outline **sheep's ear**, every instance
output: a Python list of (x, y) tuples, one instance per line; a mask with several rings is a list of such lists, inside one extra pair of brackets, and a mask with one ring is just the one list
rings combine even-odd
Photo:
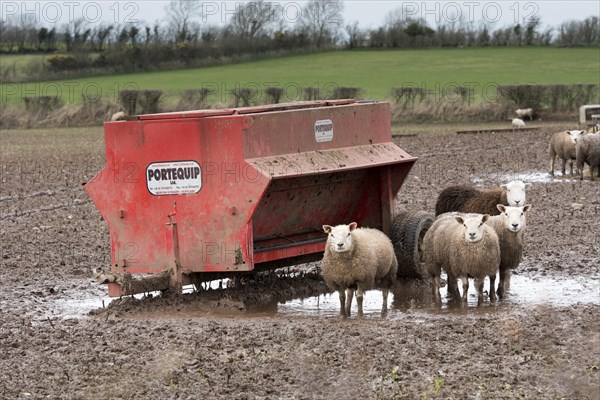
[(352, 231), (356, 229), (357, 227), (357, 223), (355, 222), (353, 222), (349, 224), (349, 230)]
[(508, 188), (507, 184), (501, 184), (500, 187), (501, 188), (505, 191), (509, 189)]
[(571, 131), (567, 130), (568, 131), (564, 131), (569, 135), (571, 135)]
[(482, 217), (482, 223), (484, 223), (488, 220), (489, 216), (489, 214), (484, 214)]
[(322, 228), (325, 233), (330, 233), (332, 229), (332, 226), (328, 225), (323, 225)]
[(497, 204), (497, 209), (502, 213), (504, 213), (506, 210), (505, 206), (502, 204)]
[(454, 218), (456, 219), (455, 220), (460, 224), (464, 224), (464, 221), (462, 217), (458, 216)]
[(525, 212), (531, 211), (530, 210), (532, 207), (532, 205), (530, 204), (526, 204), (523, 209), (524, 213)]
[(531, 187), (533, 185), (530, 183), (524, 183), (524, 187), (527, 188)]
[(582, 130), (580, 133), (580, 135), (583, 135), (587, 133), (587, 130)]

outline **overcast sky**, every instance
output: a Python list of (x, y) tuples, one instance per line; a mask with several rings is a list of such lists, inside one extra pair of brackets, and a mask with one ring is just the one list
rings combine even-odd
[[(541, 17), (543, 26), (557, 26), (564, 21), (576, 19), (580, 20), (589, 16), (600, 16), (600, 1), (596, 0), (572, 1), (568, 0), (522, 1), (408, 1), (386, 0), (375, 1), (355, 0), (345, 0), (343, 4), (343, 12), (344, 24), (357, 20), (362, 28), (377, 27), (384, 24), (386, 15), (391, 11), (396, 10), (402, 18), (424, 18), (432, 27), (441, 22), (453, 21), (460, 17), (477, 25), (484, 22), (496, 27), (521, 23), (528, 18), (535, 16)], [(122, 23), (142, 21), (151, 24), (162, 21), (166, 18), (165, 7), (169, 2), (160, 0), (130, 1), (103, 0), (91, 1), (66, 0), (62, 1), (20, 1), (0, 0), (0, 18), (4, 21), (14, 15), (22, 13), (29, 14), (45, 25), (58, 25), (78, 19), (85, 19), (89, 24), (104, 23)], [(196, 19), (198, 23), (220, 25), (229, 21), (236, 6), (245, 1), (203, 1), (204, 17)], [(298, 11), (307, 3), (304, 1), (275, 0), (269, 3), (277, 6), (278, 13), (290, 22), (298, 21)]]

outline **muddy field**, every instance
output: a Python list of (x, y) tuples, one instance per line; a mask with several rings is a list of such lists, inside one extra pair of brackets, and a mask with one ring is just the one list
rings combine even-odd
[[(429, 287), (412, 283), (399, 285), (390, 299), (391, 310), (385, 318), (380, 315), (381, 300), (379, 291), (368, 292), (365, 319), (339, 320), (337, 295), (314, 296), (323, 286), (309, 274), (297, 279), (250, 283), (235, 295), (224, 296), (217, 290), (168, 298), (118, 299), (109, 305), (105, 286), (96, 284), (91, 270), (110, 263), (108, 227), (81, 187), (104, 165), (103, 135), (101, 128), (46, 131), (2, 131), (0, 137), (1, 169), (0, 217), (1, 221), (0, 398), (164, 399), (600, 399), (600, 182), (548, 177), (547, 144), (550, 134), (560, 128), (544, 125), (539, 132), (460, 135), (453, 133), (464, 126), (397, 127), (397, 134), (418, 134), (395, 138), (399, 145), (419, 159), (397, 198), (397, 209), (433, 211), (437, 192), (447, 185), (470, 182), (487, 188), (515, 178), (534, 183), (528, 195), (534, 209), (529, 213), (524, 260), (512, 281), (512, 292), (506, 301), (477, 308), (472, 295), (468, 307), (456, 308), (445, 303), (437, 309), (427, 295)], [(267, 293), (273, 285), (282, 296), (279, 301)]]

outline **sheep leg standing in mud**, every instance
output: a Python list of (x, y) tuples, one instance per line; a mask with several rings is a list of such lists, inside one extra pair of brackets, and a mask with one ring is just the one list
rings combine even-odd
[(323, 225), (324, 232), (329, 233), (322, 262), (322, 274), (326, 284), (330, 289), (339, 291), (340, 305), (340, 314), (344, 319), (350, 316), (351, 305), (355, 290), (359, 317), (363, 317), (363, 298), (364, 292), (375, 287), (378, 282), (382, 288), (383, 301), (382, 314), (387, 310), (387, 300), (389, 289), (395, 285), (398, 264), (391, 240), (380, 230), (365, 228), (357, 228), (357, 224), (354, 222), (348, 225), (340, 225), (333, 227), (329, 225)]

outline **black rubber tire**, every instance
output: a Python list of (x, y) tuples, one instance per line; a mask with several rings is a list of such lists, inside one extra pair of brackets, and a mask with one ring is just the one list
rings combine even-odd
[(434, 215), (424, 211), (419, 211), (415, 212), (402, 212), (395, 216), (393, 220), (390, 235), (398, 262), (398, 278), (421, 279), (426, 278), (421, 263), (422, 255), (421, 248), (423, 237), (434, 221)]

